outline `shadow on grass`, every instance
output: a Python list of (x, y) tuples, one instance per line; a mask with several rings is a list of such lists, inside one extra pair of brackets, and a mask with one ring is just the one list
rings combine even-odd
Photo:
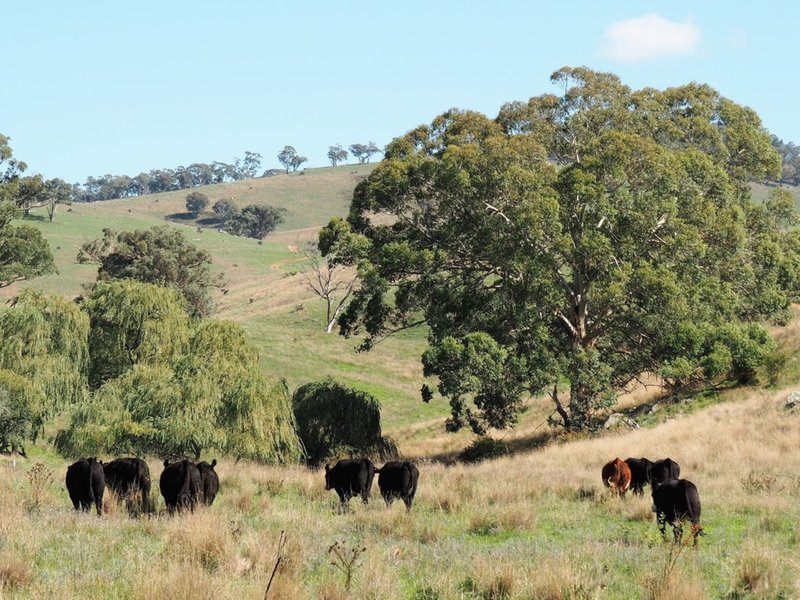
[(21, 219), (24, 221), (43, 222), (47, 220), (44, 215), (34, 214), (27, 213), (29, 214), (23, 214)]
[(173, 214), (164, 215), (164, 219), (170, 221), (182, 222), (184, 223), (188, 221), (195, 221), (196, 217), (191, 213), (173, 213)]

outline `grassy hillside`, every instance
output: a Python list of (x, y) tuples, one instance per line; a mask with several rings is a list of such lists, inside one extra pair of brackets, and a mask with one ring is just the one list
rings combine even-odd
[[(240, 207), (250, 203), (265, 203), (286, 209), (285, 221), (262, 242), (165, 220), (167, 216), (184, 213), (187, 190), (135, 198), (63, 207), (52, 224), (41, 214), (34, 214), (31, 222), (42, 228), (53, 250), (60, 273), (0, 289), (0, 298), (14, 296), (23, 285), (72, 297), (81, 293), (83, 284), (95, 278), (96, 266), (76, 264), (75, 258), (82, 243), (99, 237), (104, 227), (120, 230), (167, 224), (183, 230), (191, 241), (211, 253), (215, 267), (226, 275), (227, 293), (216, 292), (217, 317), (241, 322), (261, 351), (261, 364), (268, 374), (286, 379), (291, 389), (329, 375), (373, 394), (381, 401), (384, 430), (399, 442), (402, 451), (413, 456), (448, 456), (461, 450), (473, 437), (468, 433), (453, 435), (443, 433), (444, 420), (449, 411), (442, 399), (425, 405), (418, 397), (423, 378), (419, 358), (425, 343), (425, 331), (408, 332), (385, 341), (365, 355), (354, 352), (356, 341), (324, 333), (324, 304), (305, 287), (300, 271), (303, 267), (302, 244), (315, 239), (319, 228), (335, 215), (346, 216), (354, 185), (375, 167), (369, 164), (314, 169), (298, 173), (197, 188), (213, 202), (221, 198), (233, 198)], [(535, 445), (546, 428), (542, 424), (553, 410), (549, 400), (533, 399), (515, 431), (502, 433), (504, 441), (523, 447)], [(764, 199), (770, 188), (754, 186), (755, 196)], [(621, 402), (630, 405), (630, 397)]]
[[(66, 466), (61, 459), (40, 455), (4, 470), (0, 483), (0, 581), (4, 597), (73, 599), (262, 598), (277, 557), (279, 533), (284, 530), (287, 540), (269, 597), (285, 600), (362, 598), (431, 600), (604, 599), (800, 598), (800, 527), (800, 455), (796, 450), (800, 432), (800, 412), (785, 409), (787, 390), (768, 392), (727, 393), (724, 402), (689, 416), (677, 416), (656, 427), (564, 444), (472, 466), (449, 467), (422, 462), (418, 496), (411, 514), (406, 514), (400, 502), (386, 509), (375, 486), (369, 506), (352, 501), (349, 514), (337, 515), (335, 493), (324, 491), (323, 473), (299, 468), (269, 468), (223, 461), (218, 467), (222, 489), (214, 506), (174, 518), (167, 517), (155, 486), (158, 513), (150, 517), (131, 520), (117, 503), (107, 500), (103, 518), (73, 512), (62, 482)], [(671, 457), (682, 466), (682, 475), (698, 485), (703, 509), (701, 523), (706, 533), (695, 550), (661, 542), (650, 508), (649, 488), (643, 498), (612, 499), (601, 484), (601, 465), (615, 456)], [(346, 592), (343, 573), (334, 566), (329, 548), (337, 541), (348, 552), (364, 548), (353, 568), (351, 590)], [(25, 471), (40, 460), (56, 481), (35, 495)], [(162, 467), (153, 461), (150, 467), (156, 481)]]
[(233, 198), (240, 207), (250, 203), (265, 203), (286, 209), (285, 221), (262, 242), (163, 220), (167, 216), (185, 211), (186, 190), (149, 196), (88, 204), (76, 204), (62, 208), (52, 224), (35, 211), (30, 222), (41, 228), (53, 249), (59, 273), (0, 289), (0, 298), (14, 296), (23, 286), (74, 297), (82, 293), (82, 285), (95, 279), (96, 266), (76, 264), (75, 258), (82, 243), (101, 236), (103, 228), (126, 230), (166, 224), (183, 230), (193, 243), (211, 253), (215, 267), (225, 274), (227, 294), (215, 291), (216, 317), (241, 322), (261, 351), (261, 363), (268, 374), (286, 379), (291, 390), (304, 383), (329, 376), (374, 394), (382, 402), (384, 430), (393, 436), (412, 423), (432, 423), (426, 432), (440, 434), (447, 407), (443, 403), (423, 404), (419, 398), (422, 375), (419, 360), (426, 339), (423, 331), (410, 332), (384, 342), (367, 355), (354, 352), (356, 341), (324, 333), (324, 303), (306, 288), (299, 272), (305, 260), (301, 250), (305, 242), (316, 239), (319, 228), (334, 216), (346, 216), (355, 184), (375, 167), (368, 164), (309, 170), (299, 173), (198, 188), (213, 202), (220, 198)]

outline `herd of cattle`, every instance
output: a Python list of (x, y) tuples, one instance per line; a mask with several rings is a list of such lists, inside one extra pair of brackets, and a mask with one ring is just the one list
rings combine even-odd
[(687, 518), (691, 523), (693, 542), (696, 546), (698, 536), (703, 533), (699, 523), (701, 512), (699, 493), (696, 486), (690, 481), (680, 478), (680, 465), (669, 458), (653, 462), (645, 458), (628, 458), (623, 461), (618, 457), (604, 465), (602, 472), (603, 484), (622, 499), (629, 488), (641, 497), (645, 485), (650, 484), (652, 492), (653, 505), (661, 535), (665, 536), (666, 522), (671, 524), (676, 542), (680, 540), (682, 535), (682, 521)]
[[(106, 486), (128, 502), (129, 511), (134, 507), (142, 512), (148, 512), (151, 481), (149, 466), (141, 458), (119, 458), (105, 464), (93, 457), (78, 460), (67, 468), (66, 487), (75, 509), (87, 511), (94, 505), (99, 517), (102, 512), (103, 497)], [(378, 484), (387, 506), (396, 499), (401, 498), (410, 511), (417, 488), (419, 471), (413, 463), (406, 461), (390, 461), (378, 470), (369, 459), (347, 459), (340, 461), (332, 468), (327, 464), (325, 474), (326, 490), (335, 489), (344, 508), (351, 497), (360, 495), (364, 503), (368, 502), (375, 473), (379, 474)], [(192, 512), (199, 502), (211, 506), (219, 490), (219, 479), (215, 469), (216, 461), (195, 463), (186, 459), (172, 463), (166, 460), (158, 484), (169, 513), (189, 508)]]
[[(699, 523), (701, 508), (698, 490), (692, 482), (680, 478), (680, 466), (669, 458), (653, 462), (645, 458), (615, 458), (602, 468), (603, 484), (622, 499), (629, 488), (641, 497), (645, 485), (650, 484), (652, 491), (653, 506), (661, 533), (665, 536), (666, 522), (672, 525), (676, 541), (681, 539), (683, 519), (691, 521), (694, 544), (702, 533)], [(140, 458), (118, 458), (106, 464), (94, 458), (78, 460), (67, 468), (66, 487), (75, 508), (87, 511), (95, 504), (98, 516), (102, 513), (103, 494), (106, 486), (128, 502), (129, 511), (139, 497), (138, 507), (144, 512), (148, 511), (151, 480), (148, 464)], [(368, 503), (375, 474), (379, 474), (378, 485), (388, 507), (396, 499), (401, 499), (409, 512), (418, 487), (419, 469), (410, 461), (389, 461), (379, 470), (368, 458), (339, 460), (333, 467), (325, 465), (325, 489), (337, 491), (343, 511), (352, 497), (361, 496), (364, 503)], [(219, 490), (219, 479), (215, 471), (216, 461), (195, 463), (186, 459), (172, 463), (166, 461), (158, 484), (169, 513), (188, 508), (193, 511), (199, 502), (211, 506)]]
[[(88, 511), (94, 503), (98, 516), (101, 515), (104, 491), (107, 485), (116, 495), (127, 500), (129, 511), (136, 504), (134, 499), (141, 497), (136, 508), (144, 512), (148, 511), (151, 486), (150, 470), (146, 462), (139, 458), (118, 458), (106, 464), (94, 458), (80, 459), (68, 467), (66, 475), (66, 485), (70, 499), (76, 510)], [(159, 483), (161, 494), (170, 513), (187, 508), (193, 511), (198, 502), (211, 506), (219, 489), (219, 478), (215, 471), (216, 461), (195, 463), (186, 459), (172, 463), (165, 460)]]

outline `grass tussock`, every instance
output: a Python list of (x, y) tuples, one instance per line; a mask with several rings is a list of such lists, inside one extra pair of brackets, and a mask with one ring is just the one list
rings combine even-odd
[(234, 572), (241, 567), (236, 555), (231, 528), (226, 524), (221, 524), (218, 517), (208, 510), (200, 509), (195, 513), (176, 517), (167, 524), (165, 554), (187, 564), (196, 565), (209, 572), (223, 571)]
[(530, 590), (530, 597), (539, 600), (562, 600), (566, 599), (585, 600), (591, 600), (602, 597), (601, 593), (604, 586), (601, 579), (587, 568), (576, 564), (571, 558), (563, 557), (549, 559), (541, 564), (532, 572), (529, 584)]
[(13, 592), (18, 590), (28, 584), (32, 577), (30, 568), (26, 562), (16, 556), (5, 553), (0, 555), (0, 590)]
[(683, 543), (671, 543), (667, 545), (662, 556), (658, 557), (651, 571), (642, 577), (644, 591), (646, 600), (701, 600), (707, 597), (704, 587), (695, 577), (688, 566), (694, 556), (689, 546), (689, 542), (685, 539)]
[(793, 597), (798, 590), (790, 590), (792, 583), (797, 584), (796, 577), (788, 581), (782, 574), (784, 572), (780, 569), (781, 559), (768, 550), (753, 544), (748, 544), (742, 549), (736, 572), (736, 577), (733, 587), (736, 598), (747, 596), (758, 598), (786, 598)]
[(146, 578), (137, 578), (133, 594), (134, 600), (172, 600), (178, 598), (190, 598), (198, 600), (219, 600), (226, 597), (231, 598), (231, 594), (224, 594), (220, 581), (215, 581), (200, 565), (182, 563), (166, 570), (154, 567), (146, 573)]

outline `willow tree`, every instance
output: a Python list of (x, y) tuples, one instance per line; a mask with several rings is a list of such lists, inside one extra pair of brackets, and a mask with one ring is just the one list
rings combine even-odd
[(129, 280), (115, 280), (107, 282), (98, 282), (81, 306), (90, 319), (89, 346), (90, 357), (89, 382), (92, 389), (96, 389), (106, 381), (117, 377), (137, 364), (169, 364), (184, 352), (189, 339), (189, 318), (184, 301), (175, 289)]
[[(759, 207), (751, 203), (748, 181), (779, 173), (780, 161), (756, 113), (699, 84), (633, 91), (612, 75), (564, 67), (551, 76), (560, 91), (505, 105), (495, 120), (474, 112), (452, 110), (392, 141), (381, 164), (355, 189), (346, 231), (333, 222), (327, 229), (343, 262), (358, 265), (362, 286), (338, 321), (343, 335), (365, 334), (362, 349), (399, 330), (423, 324), (429, 328), (429, 346), (422, 358), (426, 374), (438, 377), (438, 391), (451, 400), (450, 430), (468, 425), (477, 432), (513, 424), (525, 396), (548, 390), (565, 428), (580, 429), (594, 425), (597, 413), (614, 403), (616, 395), (647, 372), (661, 374), (667, 382), (730, 378), (748, 380), (769, 351), (771, 341), (756, 321), (787, 322), (790, 302), (798, 297), (798, 232), (786, 228), (794, 213), (780, 193)], [(352, 238), (353, 253), (342, 252)], [(425, 400), (433, 394), (424, 386)]]
[(67, 407), (81, 402), (85, 398), (89, 359), (88, 342), (89, 320), (75, 303), (58, 297), (48, 297), (30, 290), (25, 290), (6, 307), (0, 310), (0, 368), (25, 378), (32, 391), (23, 395), (15, 392), (12, 396), (16, 398), (26, 397), (31, 403), (25, 409), (31, 421), (31, 436), (34, 440), (47, 420), (57, 415)]
[(323, 381), (305, 384), (297, 389), (293, 395), (292, 401), (298, 434), (304, 445), (308, 464), (317, 465), (328, 459), (340, 456), (376, 456), (382, 458), (396, 456), (397, 449), (391, 440), (382, 436), (380, 421), (380, 405), (377, 399), (368, 393), (347, 387), (329, 378)]
[(177, 292), (129, 281), (97, 285), (85, 307), (92, 316), (91, 341), (107, 341), (108, 347), (92, 346), (93, 366), (97, 368), (99, 384), (90, 400), (75, 409), (69, 426), (57, 434), (56, 447), (65, 455), (74, 456), (98, 453), (121, 454), (127, 453), (146, 454), (170, 458), (182, 456), (199, 457), (213, 453), (274, 463), (297, 462), (301, 453), (288, 394), (283, 383), (266, 380), (258, 365), (258, 354), (239, 325), (209, 320), (192, 321), (177, 300)]

